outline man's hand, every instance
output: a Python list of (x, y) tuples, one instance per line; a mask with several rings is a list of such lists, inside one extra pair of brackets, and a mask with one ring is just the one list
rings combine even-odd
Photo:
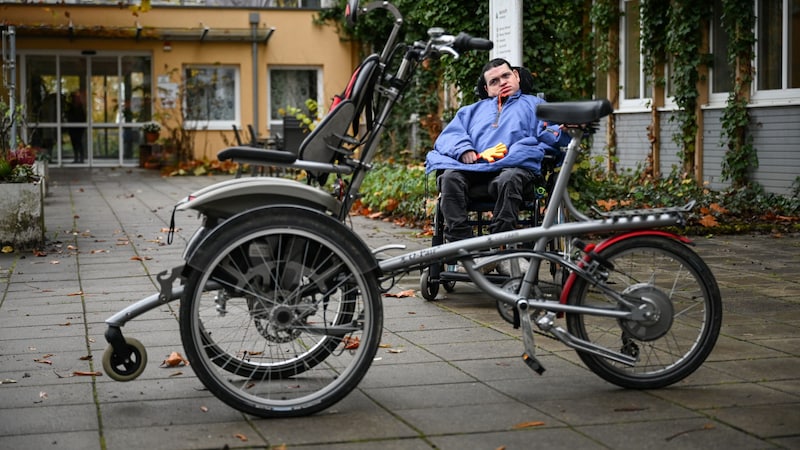
[(462, 163), (467, 164), (471, 164), (476, 162), (480, 157), (476, 151), (472, 150), (468, 150), (461, 155), (460, 160)]
[(502, 143), (500, 143), (483, 151), (479, 154), (481, 158), (485, 160), (490, 163), (503, 158), (508, 152), (506, 145)]

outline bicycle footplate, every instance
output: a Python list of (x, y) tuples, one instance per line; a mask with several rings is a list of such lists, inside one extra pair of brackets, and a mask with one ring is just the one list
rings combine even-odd
[(522, 356), (523, 361), (533, 370), (538, 374), (542, 375), (545, 369), (534, 355), (535, 349), (533, 334), (533, 330), (530, 311), (528, 311), (528, 303), (523, 299), (517, 300), (516, 308), (519, 312), (520, 317), (525, 351)]
[(526, 365), (536, 372), (537, 374), (541, 375), (547, 370), (543, 367), (535, 356), (529, 355), (527, 353), (523, 353), (522, 358)]

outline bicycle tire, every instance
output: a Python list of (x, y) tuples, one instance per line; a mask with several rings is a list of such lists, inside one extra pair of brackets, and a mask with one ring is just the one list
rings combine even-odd
[[(690, 248), (670, 238), (658, 236), (634, 236), (612, 244), (600, 251), (599, 255), (613, 265), (605, 285), (614, 287), (617, 292), (623, 292), (628, 300), (641, 304), (643, 295), (657, 303), (665, 314), (660, 319), (647, 323), (584, 314), (567, 314), (567, 330), (580, 339), (638, 358), (633, 367), (583, 351), (578, 351), (580, 358), (592, 372), (609, 382), (622, 387), (636, 389), (654, 389), (670, 385), (683, 379), (699, 368), (713, 349), (720, 331), (722, 316), (721, 295), (713, 274), (703, 260)], [(568, 303), (572, 305), (618, 308), (617, 302), (609, 298), (585, 279), (578, 277), (569, 294)]]
[(236, 410), (262, 417), (287, 417), (309, 415), (327, 408), (339, 401), (355, 388), (368, 370), (378, 348), (383, 318), (380, 291), (374, 261), (357, 236), (340, 222), (323, 214), (301, 208), (281, 207), (246, 215), (221, 226), (207, 242), (207, 262), (191, 264), (180, 306), (180, 332), (187, 358), (201, 382), (218, 398)]

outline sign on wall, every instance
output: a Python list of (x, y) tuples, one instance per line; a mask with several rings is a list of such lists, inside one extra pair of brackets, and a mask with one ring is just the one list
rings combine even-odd
[(493, 50), (491, 52), (491, 58), (504, 58), (513, 65), (522, 65), (522, 4), (523, 0), (490, 0), (490, 38), (494, 44)]

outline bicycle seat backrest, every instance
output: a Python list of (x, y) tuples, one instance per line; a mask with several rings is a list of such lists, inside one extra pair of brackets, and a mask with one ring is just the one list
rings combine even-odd
[[(333, 163), (339, 156), (343, 155), (342, 143), (348, 135), (351, 126), (353, 130), (352, 136), (358, 136), (358, 128), (362, 113), (367, 114), (367, 127), (371, 128), (372, 111), (371, 107), (372, 93), (378, 74), (378, 55), (372, 55), (364, 60), (360, 66), (355, 70), (344, 92), (334, 98), (330, 111), (310, 134), (303, 140), (298, 150), (298, 158), (302, 160), (326, 163)], [(319, 184), (324, 184), (329, 173), (320, 172), (309, 173)]]
[[(534, 81), (531, 72), (526, 68), (521, 66), (513, 67), (511, 68), (518, 71), (520, 78), (520, 90), (525, 94), (535, 95), (534, 92)], [(482, 73), (478, 78), (474, 92), (475, 94), (480, 100), (489, 98), (486, 88), (486, 83)]]

